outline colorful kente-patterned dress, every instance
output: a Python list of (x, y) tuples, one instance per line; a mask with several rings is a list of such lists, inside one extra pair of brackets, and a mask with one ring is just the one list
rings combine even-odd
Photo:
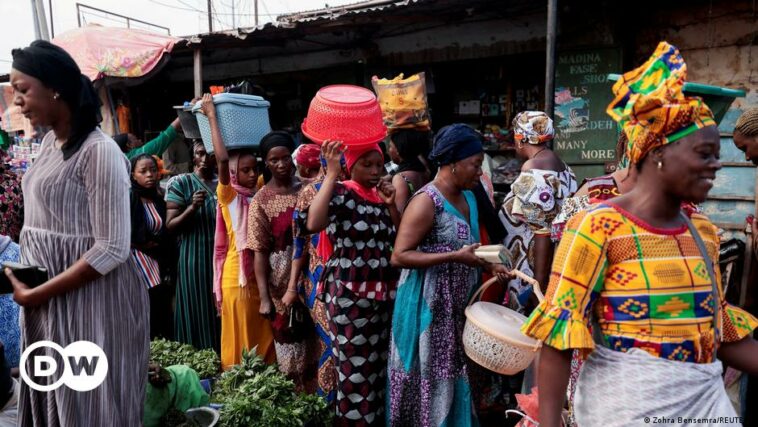
[[(522, 329), (525, 333), (557, 349), (577, 349), (587, 356), (595, 347), (589, 328), (591, 314), (596, 317), (605, 347), (622, 352), (638, 348), (656, 357), (690, 363), (706, 363), (714, 361), (712, 317), (713, 310), (712, 285), (705, 263), (686, 225), (672, 229), (656, 228), (633, 216), (609, 200), (579, 213), (570, 220), (556, 254), (546, 300), (538, 306)], [(722, 340), (727, 343), (737, 341), (750, 334), (758, 325), (758, 320), (739, 308), (729, 305), (723, 297), (719, 283), (719, 301), (722, 317)], [(693, 213), (690, 218), (702, 237), (711, 260), (718, 260), (719, 240), (716, 227), (702, 214)], [(719, 281), (721, 276), (715, 262), (716, 277)]]
[[(334, 357), (338, 372), (335, 426), (367, 426), (384, 424), (386, 372), (391, 311), (398, 274), (389, 264), (395, 229), (386, 204), (369, 202), (339, 182), (335, 188), (329, 207), (329, 222), (326, 232), (334, 252), (325, 265), (320, 286), (319, 296), (326, 304)], [(297, 219), (303, 228), (307, 222), (308, 210), (302, 210)]]
[[(293, 260), (308, 256), (308, 262), (304, 269), (300, 279), (299, 292), (310, 312), (315, 325), (315, 331), (317, 340), (316, 355), (318, 363), (317, 370), (317, 394), (325, 398), (329, 403), (333, 403), (336, 397), (336, 373), (334, 361), (332, 354), (332, 345), (327, 317), (326, 307), (323, 301), (317, 297), (318, 283), (322, 273), (325, 262), (316, 249), (318, 246), (321, 233), (309, 234), (305, 228), (299, 226), (300, 222), (295, 220), (293, 224), (295, 236), (294, 241)], [(300, 211), (307, 210), (318, 191), (323, 180), (323, 174), (317, 181), (304, 187), (298, 197), (294, 218), (298, 218)]]
[[(506, 229), (505, 245), (511, 253), (514, 267), (532, 277), (534, 276), (533, 268), (534, 264), (533, 239), (539, 235), (550, 237), (553, 220), (560, 211), (563, 202), (577, 190), (577, 183), (573, 172), (568, 166), (561, 172), (534, 169), (522, 172), (511, 187), (511, 191), (506, 197), (499, 213), (500, 218)], [(517, 278), (509, 282), (505, 304), (518, 312), (524, 312), (526, 303), (532, 292), (532, 286)]]
[(175, 339), (180, 342), (190, 344), (198, 349), (212, 348), (220, 354), (220, 334), (221, 322), (216, 310), (213, 292), (213, 250), (217, 203), (215, 184), (209, 188), (195, 173), (180, 175), (170, 180), (165, 201), (177, 204), (183, 210), (192, 204), (192, 197), (196, 191), (206, 191), (204, 206), (196, 210), (190, 222), (178, 233), (179, 253), (177, 268), (176, 307), (175, 320)]
[(268, 253), (270, 265), (269, 290), (270, 297), (276, 311), (275, 318), (272, 323), (277, 360), (280, 370), (289, 378), (294, 381), (298, 390), (310, 393), (315, 392), (315, 383), (316, 363), (314, 352), (315, 345), (311, 344), (313, 335), (305, 339), (300, 336), (296, 339), (291, 339), (286, 332), (289, 320), (289, 309), (281, 302), (287, 291), (290, 276), (293, 245), (292, 219), (299, 192), (300, 184), (298, 183), (296, 188), (285, 194), (279, 194), (268, 185), (260, 189), (252, 199), (249, 210), (248, 248), (253, 251)]
[[(480, 270), (458, 263), (446, 263), (424, 269), (403, 269), (400, 278), (393, 317), (389, 364), (389, 403), (388, 426), (467, 426), (478, 425), (473, 400), (462, 339), (465, 318), (464, 311), (472, 291), (479, 282)], [(479, 242), (478, 212), (475, 196), (469, 191), (463, 192), (469, 207), (469, 220), (449, 203), (433, 184), (428, 184), (418, 194), (426, 194), (434, 203), (433, 228), (422, 241), (417, 250), (429, 253), (448, 253)]]

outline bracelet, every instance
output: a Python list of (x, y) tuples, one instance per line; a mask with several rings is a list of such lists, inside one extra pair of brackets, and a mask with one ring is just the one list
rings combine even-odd
[(287, 292), (297, 293), (299, 291), (291, 289), (287, 289), (286, 293)]

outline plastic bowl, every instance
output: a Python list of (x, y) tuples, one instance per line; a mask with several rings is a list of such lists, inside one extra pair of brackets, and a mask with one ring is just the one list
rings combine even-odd
[(316, 143), (321, 144), (326, 140), (340, 140), (346, 145), (363, 145), (380, 142), (387, 136), (387, 129), (383, 122), (381, 108), (374, 93), (365, 88), (351, 85), (331, 85), (320, 89), (311, 101), (307, 116), (302, 123), (301, 130), (306, 137)]

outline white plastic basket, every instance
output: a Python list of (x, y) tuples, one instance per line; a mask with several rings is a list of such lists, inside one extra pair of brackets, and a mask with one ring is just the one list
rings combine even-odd
[[(506, 375), (512, 375), (524, 370), (529, 366), (541, 346), (541, 342), (533, 339), (520, 332), (520, 327), (525, 323), (526, 319), (523, 315), (500, 305), (481, 301), (475, 302), (482, 293), (498, 279), (493, 278), (483, 284), (473, 295), (465, 311), (466, 319), (463, 334), (463, 340), (464, 350), (468, 357), (481, 366), (498, 373)], [(514, 274), (532, 285), (535, 293), (540, 301), (544, 300), (538, 282), (534, 279), (517, 270), (513, 270)]]

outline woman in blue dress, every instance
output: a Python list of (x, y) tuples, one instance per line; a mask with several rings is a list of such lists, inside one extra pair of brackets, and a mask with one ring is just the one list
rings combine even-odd
[[(477, 202), (471, 189), (477, 186), (482, 173), (483, 151), (480, 136), (469, 126), (457, 124), (442, 128), (436, 137), (431, 157), (441, 168), (434, 181), (422, 188), (410, 201), (401, 222), (392, 258), (392, 265), (403, 268), (397, 293), (392, 328), (388, 373), (389, 379), (387, 424), (393, 426), (440, 426), (444, 425), (467, 426), (478, 425), (472, 397), (462, 340), (465, 319), (464, 312), (468, 299), (479, 282), (481, 267), (485, 267), (505, 280), (507, 273), (504, 267), (487, 265), (474, 254), (480, 240)], [(429, 212), (434, 212), (433, 221), (429, 221)]]

